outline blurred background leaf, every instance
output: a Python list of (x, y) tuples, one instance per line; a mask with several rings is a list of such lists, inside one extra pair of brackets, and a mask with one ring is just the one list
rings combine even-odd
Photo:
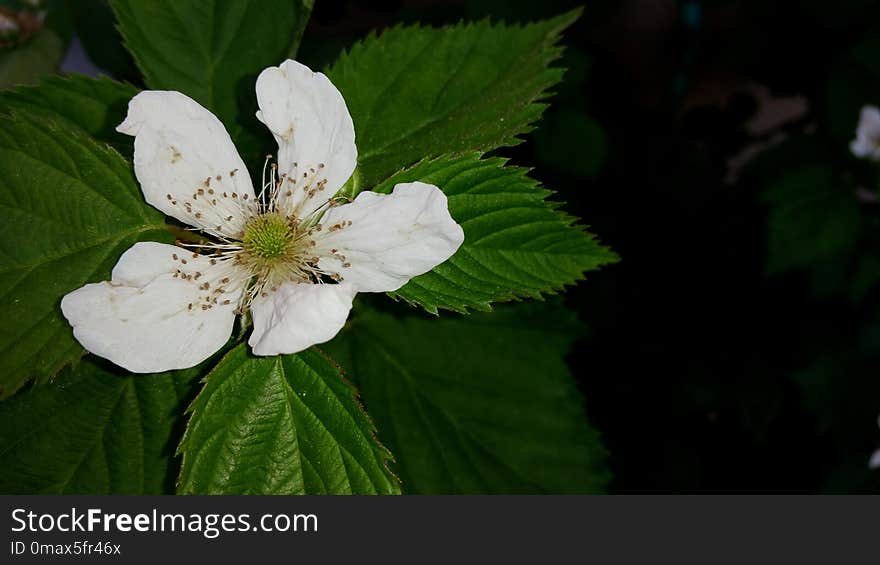
[(0, 89), (21, 85), (34, 84), (42, 77), (53, 74), (58, 68), (63, 58), (72, 35), (72, 26), (67, 4), (62, 0), (38, 0), (34, 2), (28, 2), (24, 0), (0, 0), (0, 75)]

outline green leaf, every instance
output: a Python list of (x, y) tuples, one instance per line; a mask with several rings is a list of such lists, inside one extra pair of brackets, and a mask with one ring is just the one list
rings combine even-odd
[(535, 133), (536, 156), (542, 165), (564, 173), (586, 177), (595, 177), (600, 171), (606, 159), (608, 150), (605, 135), (600, 126), (582, 110), (569, 110), (549, 113)]
[(125, 376), (120, 370), (105, 362), (90, 358), (60, 373), (51, 384), (22, 393), (0, 404), (0, 492), (27, 494), (45, 493), (72, 494), (161, 494), (171, 492), (177, 467), (173, 459), (175, 436), (181, 423), (186, 399), (191, 397), (192, 387), (199, 373), (198, 369), (149, 375)]
[(135, 87), (103, 77), (97, 79), (75, 74), (73, 75), (47, 77), (38, 85), (0, 92), (0, 111), (7, 112), (14, 110), (26, 114), (43, 116), (71, 129), (80, 129), (98, 140), (112, 144), (119, 151), (130, 156), (132, 149), (131, 138), (115, 131), (116, 126), (124, 120), (129, 100), (139, 92)]
[(111, 5), (116, 15), (126, 46), (133, 56), (149, 88), (181, 91), (193, 98), (212, 111), (222, 120), (246, 162), (252, 162), (263, 153), (270, 139), (268, 132), (255, 118), (256, 106), (255, 84), (258, 73), (267, 67), (277, 65), (296, 51), (313, 4), (313, 0), (112, 0)]
[(3, 218), (0, 228), (0, 319), (5, 320), (0, 330), (0, 397), (10, 395), (32, 377), (43, 381), (83, 354), (59, 308), (60, 299), (67, 293), (87, 283), (106, 279), (121, 253), (135, 242), (143, 239), (171, 241), (162, 215), (146, 204), (126, 161), (115, 151), (86, 137), (40, 118), (16, 113), (11, 116), (0, 117), (0, 208)]
[(388, 494), (399, 491), (395, 478), (386, 467), (390, 454), (376, 441), (373, 426), (355, 398), (355, 391), (341, 376), (339, 369), (321, 353), (311, 350), (299, 354), (275, 357), (252, 357), (243, 343), (230, 353), (207, 375), (205, 387), (190, 408), (192, 416), (179, 449), (183, 459), (178, 491), (187, 494)]
[(853, 186), (844, 179), (838, 178), (828, 165), (808, 165), (782, 174), (772, 183), (761, 198), (770, 205), (769, 222), (767, 272), (780, 273), (791, 269), (811, 266), (817, 262), (835, 258), (850, 251), (857, 242), (861, 225), (861, 217)]
[(861, 351), (856, 347), (825, 351), (820, 351), (809, 366), (792, 375), (793, 381), (800, 391), (805, 409), (814, 416), (816, 430), (822, 435), (828, 436), (841, 452), (863, 452), (866, 462), (875, 445), (865, 442), (865, 431), (875, 427), (877, 420), (877, 399), (880, 394), (880, 381), (876, 374), (876, 346), (869, 352)]
[(373, 312), (356, 316), (350, 330), (329, 344), (328, 349), (356, 379), (368, 409), (375, 420), (383, 442), (394, 452), (405, 493), (588, 493), (600, 491), (608, 478), (604, 452), (596, 432), (587, 423), (581, 396), (562, 358), (582, 331), (573, 314), (556, 304), (527, 303), (501, 308), (496, 313), (444, 319), (398, 318)]
[(495, 24), (485, 21), (442, 28), (396, 27), (358, 43), (329, 69), (328, 75), (343, 94), (354, 121), (359, 152), (359, 169), (364, 185), (369, 188), (395, 172), (422, 159), (452, 152), (486, 151), (519, 143), (518, 136), (529, 131), (546, 106), (542, 101), (563, 75), (562, 68), (548, 67), (562, 52), (556, 44), (562, 31), (580, 16), (579, 9), (552, 19), (522, 26)]
[(8, 88), (16, 85), (33, 84), (41, 77), (53, 73), (61, 61), (64, 49), (63, 42), (55, 32), (49, 29), (43, 29), (37, 33), (25, 43), (11, 50), (0, 53), (0, 89)]
[(439, 308), (464, 312), (469, 308), (489, 311), (491, 302), (552, 293), (583, 278), (583, 273), (617, 261), (617, 255), (599, 243), (570, 217), (555, 209), (558, 204), (545, 200), (551, 192), (540, 187), (538, 182), (528, 177), (526, 169), (504, 165), (502, 158), (480, 159), (477, 154), (458, 157), (447, 156), (421, 163), (392, 177), (375, 189), (380, 192), (390, 192), (396, 183), (419, 180), (439, 186), (448, 197), (450, 214), (465, 230), (464, 244), (453, 257), (430, 272), (415, 278), (394, 294), (433, 313)]

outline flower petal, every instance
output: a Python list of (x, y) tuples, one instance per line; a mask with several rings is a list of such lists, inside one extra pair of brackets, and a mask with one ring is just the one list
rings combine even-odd
[(117, 131), (134, 136), (134, 169), (148, 203), (183, 222), (218, 235), (230, 236), (242, 232), (246, 219), (244, 209), (257, 205), (250, 177), (223, 124), (209, 111), (187, 96), (175, 91), (143, 91), (130, 101), (126, 119), (117, 127)]
[(866, 133), (877, 133), (880, 129), (880, 109), (872, 105), (865, 105), (860, 112), (860, 118), (858, 128)]
[(874, 106), (867, 105), (862, 108), (856, 132), (856, 137), (850, 144), (850, 150), (856, 157), (865, 158), (876, 161), (880, 161), (880, 109)]
[(320, 207), (342, 187), (354, 171), (357, 160), (354, 126), (342, 95), (324, 74), (312, 71), (307, 67), (293, 60), (287, 60), (278, 67), (268, 67), (257, 78), (256, 91), (260, 110), (256, 115), (272, 132), (279, 146), (279, 173), (285, 174), (287, 178), (279, 192), (279, 203), (289, 212), (303, 218)]
[[(74, 329), (74, 336), (87, 350), (135, 373), (159, 372), (195, 366), (222, 347), (231, 334), (241, 289), (230, 289), (223, 295), (213, 295), (217, 282), (228, 274), (232, 264), (218, 263), (211, 266), (209, 258), (199, 256), (194, 258), (191, 252), (175, 246), (151, 242), (137, 243), (123, 254), (112, 272), (112, 281), (86, 285), (66, 295), (61, 302), (62, 312)], [(218, 296), (223, 297), (215, 305), (209, 301)], [(209, 284), (210, 290), (204, 290), (204, 284)]]
[(869, 460), (869, 469), (880, 469), (880, 449), (874, 451)]
[(251, 307), (254, 328), (249, 341), (255, 355), (272, 355), (294, 353), (304, 350), (315, 344), (326, 342), (333, 338), (344, 326), (356, 291), (348, 284), (312, 284), (286, 283), (265, 297), (256, 297)]
[(419, 182), (397, 184), (390, 195), (362, 191), (352, 203), (330, 209), (321, 220), (322, 228), (314, 253), (320, 257), (319, 268), (339, 273), (345, 282), (354, 285), (358, 292), (382, 292), (397, 290), (411, 278), (429, 271), (453, 255), (464, 240), (463, 229), (450, 217), (446, 195), (436, 186)]

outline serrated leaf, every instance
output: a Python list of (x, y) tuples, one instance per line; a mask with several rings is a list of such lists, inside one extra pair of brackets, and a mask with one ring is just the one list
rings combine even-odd
[(296, 50), (313, 4), (312, 0), (111, 0), (127, 48), (134, 57), (149, 88), (159, 90), (177, 90), (193, 98), (212, 111), (222, 120), (246, 162), (251, 162), (269, 146), (270, 135), (255, 118), (256, 106), (255, 83), (258, 73), (268, 66), (278, 65)]
[(546, 106), (541, 101), (562, 77), (563, 69), (549, 66), (562, 52), (556, 44), (562, 31), (580, 15), (580, 9), (551, 19), (526, 25), (493, 24), (485, 21), (442, 28), (396, 27), (357, 44), (328, 70), (328, 75), (343, 94), (354, 121), (359, 152), (359, 169), (364, 187), (369, 188), (393, 173), (422, 159), (452, 152), (483, 151), (519, 143), (518, 136), (529, 131)]
[(366, 406), (375, 420), (383, 442), (391, 448), (397, 462), (395, 466), (406, 493), (552, 493), (598, 492), (608, 479), (604, 452), (596, 432), (588, 424), (580, 395), (562, 358), (582, 331), (573, 314), (556, 304), (527, 303), (499, 308), (498, 312), (457, 318), (427, 319), (412, 317), (401, 319), (375, 312), (361, 313), (355, 318), (350, 331), (337, 337), (327, 348), (359, 384)]
[(0, 492), (22, 494), (163, 494), (173, 490), (173, 482), (177, 467), (173, 459), (175, 435), (182, 419), (185, 402), (199, 373), (198, 369), (158, 374), (132, 376), (104, 362), (90, 358), (61, 372), (52, 383), (20, 394), (0, 404)]
[(13, 86), (36, 83), (40, 77), (53, 73), (61, 61), (64, 51), (64, 45), (57, 33), (49, 29), (42, 29), (25, 43), (13, 49), (0, 53), (0, 88), (8, 88)]
[(399, 491), (396, 481), (387, 468), (388, 453), (375, 438), (373, 426), (356, 400), (354, 389), (344, 381), (338, 368), (322, 354), (312, 349), (293, 356), (252, 357), (243, 343), (229, 353), (205, 378), (205, 387), (190, 408), (192, 415), (179, 449), (183, 456), (178, 492), (188, 494), (389, 494)]
[(132, 147), (131, 138), (115, 131), (115, 127), (125, 119), (128, 102), (139, 92), (135, 87), (103, 77), (97, 79), (76, 74), (72, 75), (47, 77), (38, 85), (0, 92), (0, 112), (17, 111), (24, 114), (44, 116), (68, 128), (79, 128), (96, 139), (111, 144), (122, 153), (130, 155)]
[(4, 220), (0, 224), (0, 319), (5, 320), (0, 330), (0, 397), (10, 395), (32, 377), (43, 381), (83, 354), (58, 306), (63, 295), (89, 282), (105, 280), (122, 252), (136, 241), (145, 239), (170, 241), (171, 237), (164, 229), (164, 217), (145, 203), (128, 164), (119, 154), (81, 134), (64, 128), (40, 118), (17, 114), (0, 118), (0, 209)]
[(419, 180), (437, 185), (447, 194), (451, 216), (465, 229), (464, 244), (453, 257), (430, 272), (415, 278), (394, 294), (435, 314), (439, 308), (465, 312), (469, 308), (489, 311), (492, 302), (524, 297), (536, 297), (556, 291), (583, 278), (583, 273), (617, 261), (617, 256), (567, 216), (556, 210), (556, 204), (546, 200), (551, 193), (527, 176), (527, 169), (504, 165), (505, 161), (499, 158), (481, 159), (475, 154), (459, 157), (445, 156), (432, 161), (423, 162), (392, 177), (375, 189), (380, 192), (390, 192), (396, 183)]

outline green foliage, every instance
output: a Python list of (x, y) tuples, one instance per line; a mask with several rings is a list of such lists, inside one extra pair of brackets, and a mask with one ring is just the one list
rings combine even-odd
[(555, 170), (576, 176), (593, 177), (598, 174), (607, 156), (607, 144), (604, 133), (597, 123), (583, 110), (566, 110), (548, 114), (535, 134), (536, 154), (541, 162)]
[(295, 355), (272, 357), (252, 357), (244, 343), (229, 353), (205, 378), (205, 387), (190, 408), (192, 416), (179, 449), (183, 456), (178, 492), (186, 494), (392, 494), (400, 489), (386, 466), (391, 455), (376, 440), (373, 426), (355, 398), (355, 390), (342, 379), (339, 369), (319, 352), (311, 350)]
[(539, 297), (543, 293), (554, 292), (582, 278), (584, 272), (617, 261), (616, 255), (598, 242), (570, 217), (556, 210), (557, 204), (545, 200), (551, 193), (526, 175), (526, 169), (504, 165), (505, 161), (499, 158), (481, 159), (475, 153), (455, 158), (447, 156), (424, 162), (393, 176), (374, 190), (389, 193), (396, 183), (418, 180), (435, 184), (448, 196), (450, 213), (465, 231), (465, 242), (453, 257), (430, 272), (415, 278), (395, 294), (434, 313), (440, 308), (464, 312), (469, 308), (489, 311), (491, 302), (522, 297)]
[(861, 218), (854, 189), (849, 183), (837, 178), (831, 168), (820, 164), (789, 171), (779, 176), (768, 188), (762, 198), (771, 206), (769, 219), (768, 250), (768, 273), (778, 273), (791, 269), (813, 265), (818, 261), (826, 260), (853, 248), (859, 236)]
[(139, 91), (132, 86), (103, 77), (95, 79), (80, 75), (46, 77), (39, 85), (0, 92), (0, 111), (8, 112), (13, 110), (23, 114), (43, 116), (68, 129), (80, 130), (100, 141), (112, 144), (120, 153), (130, 155), (132, 148), (131, 138), (115, 131), (116, 126), (124, 120), (129, 100)]
[(529, 131), (546, 106), (542, 101), (564, 73), (560, 67), (548, 67), (562, 52), (556, 44), (562, 31), (580, 16), (580, 9), (552, 19), (525, 25), (502, 25), (484, 21), (444, 28), (396, 27), (357, 44), (328, 70), (328, 75), (343, 94), (354, 121), (359, 151), (359, 169), (363, 186), (370, 188), (395, 172), (422, 159), (453, 152), (487, 151), (500, 147), (519, 143), (518, 136)]
[(398, 318), (376, 312), (357, 315), (350, 331), (338, 337), (327, 347), (355, 377), (382, 439), (394, 452), (403, 487), (406, 493), (563, 493), (600, 491), (609, 477), (604, 464), (605, 452), (595, 431), (587, 424), (582, 399), (562, 358), (583, 330), (572, 313), (555, 303), (508, 306), (494, 313), (442, 319)]
[(49, 384), (26, 391), (0, 404), (0, 493), (113, 494), (164, 494), (172, 488), (176, 467), (173, 463), (174, 441), (183, 417), (184, 401), (188, 398), (199, 369), (148, 375), (126, 376), (108, 364), (86, 360), (63, 371)]
[(111, 5), (116, 15), (127, 48), (132, 54), (150, 89), (180, 91), (193, 98), (212, 111), (223, 121), (246, 162), (254, 162), (265, 150), (264, 144), (269, 135), (258, 123), (254, 115), (257, 108), (254, 87), (258, 73), (268, 66), (277, 65), (289, 56), (295, 53), (312, 7), (312, 0), (112, 0)]
[(42, 29), (23, 44), (13, 49), (0, 53), (0, 88), (8, 88), (13, 86), (31, 84), (36, 82), (43, 76), (54, 72), (61, 61), (64, 51), (64, 44), (59, 36), (53, 31), (49, 29)]
[(0, 118), (0, 204), (4, 217), (0, 227), (0, 316), (5, 322), (0, 330), (0, 397), (11, 394), (32, 377), (43, 381), (83, 353), (60, 311), (59, 304), (63, 295), (87, 283), (105, 279), (123, 251), (140, 239), (167, 239), (162, 216), (145, 203), (128, 164), (114, 151), (80, 134), (39, 118), (16, 114)]

